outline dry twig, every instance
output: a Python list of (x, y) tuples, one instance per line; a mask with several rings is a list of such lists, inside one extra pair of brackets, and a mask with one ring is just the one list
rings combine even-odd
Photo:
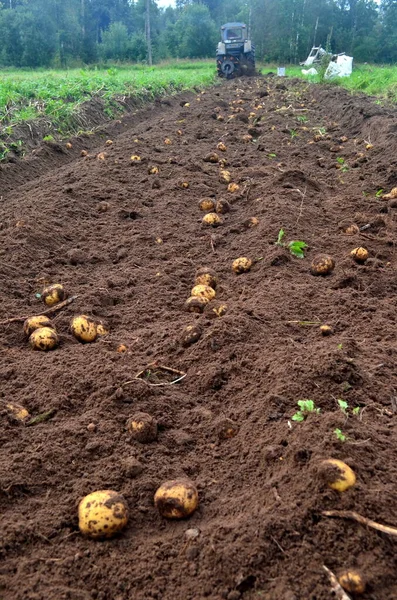
[(365, 517), (364, 517), (353, 511), (342, 511), (333, 510), (329, 511), (322, 511), (324, 516), (332, 517), (336, 517), (355, 520), (361, 524), (372, 528), (382, 532), (393, 536), (397, 536), (397, 528), (392, 527), (380, 524)]
[[(72, 302), (79, 297), (77, 295), (69, 297), (65, 300), (46, 310), (41, 312), (35, 313), (41, 315), (48, 315), (58, 311), (62, 309), (72, 303)], [(31, 317), (32, 315), (25, 316), (15, 317), (0, 322), (0, 326), (3, 325), (3, 326), (14, 322), (22, 322)]]
[(339, 600), (351, 600), (350, 596), (344, 591), (342, 587), (339, 583), (333, 572), (324, 565), (323, 566), (323, 567), (327, 574), (330, 580), (331, 584), (332, 590), (335, 594), (336, 598)]

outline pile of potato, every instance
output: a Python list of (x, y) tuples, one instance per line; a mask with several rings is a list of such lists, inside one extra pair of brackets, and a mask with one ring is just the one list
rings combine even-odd
[(195, 284), (191, 291), (191, 295), (185, 303), (185, 307), (188, 312), (202, 313), (204, 309), (211, 300), (215, 299), (216, 295), (217, 277), (215, 272), (209, 268), (205, 267), (197, 270), (195, 277)]
[[(29, 317), (25, 320), (23, 328), (24, 334), (29, 340), (31, 347), (36, 350), (48, 351), (56, 348), (59, 344), (59, 337), (54, 324), (46, 314)], [(76, 339), (82, 343), (87, 343), (94, 342), (98, 337), (109, 333), (101, 322), (96, 322), (87, 315), (79, 315), (71, 318), (70, 328), (71, 332)], [(45, 288), (40, 296), (43, 302), (50, 308), (54, 307), (58, 304), (66, 299), (66, 293), (64, 287), (60, 284), (54, 284)]]

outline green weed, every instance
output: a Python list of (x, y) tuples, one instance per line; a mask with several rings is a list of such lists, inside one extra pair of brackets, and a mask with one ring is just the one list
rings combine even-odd
[(347, 437), (341, 430), (342, 429), (336, 428), (334, 431), (334, 433), (339, 441), (344, 442), (346, 441)]
[(290, 253), (295, 256), (299, 258), (304, 258), (304, 250), (309, 246), (303, 241), (297, 240), (293, 240), (287, 243), (283, 242), (285, 235), (285, 231), (282, 229), (280, 229), (277, 240), (275, 244), (289, 249)]
[(299, 409), (292, 417), (293, 421), (301, 422), (305, 420), (306, 415), (310, 413), (320, 413), (321, 409), (316, 407), (314, 401), (309, 399), (301, 400), (297, 402)]

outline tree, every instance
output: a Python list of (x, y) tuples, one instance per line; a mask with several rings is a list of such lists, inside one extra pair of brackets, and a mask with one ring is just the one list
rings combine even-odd
[(181, 12), (180, 16), (175, 24), (173, 34), (173, 41), (176, 46), (175, 50), (177, 56), (181, 57), (198, 58), (213, 56), (216, 44), (217, 36), (217, 30), (215, 24), (210, 15), (209, 9), (205, 6), (200, 4), (187, 5)]

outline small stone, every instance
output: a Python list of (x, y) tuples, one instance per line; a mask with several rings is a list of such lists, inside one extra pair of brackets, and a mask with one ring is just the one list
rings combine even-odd
[(96, 424), (94, 423), (89, 423), (87, 426), (87, 430), (90, 432), (95, 432), (96, 430)]
[(192, 540), (197, 538), (200, 534), (200, 530), (197, 528), (190, 528), (185, 531), (185, 536), (187, 540)]

